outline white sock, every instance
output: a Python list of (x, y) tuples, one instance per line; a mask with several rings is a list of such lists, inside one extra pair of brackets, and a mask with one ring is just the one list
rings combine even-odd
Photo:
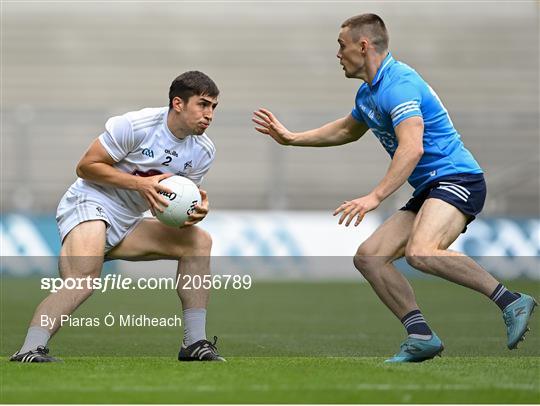
[(188, 346), (200, 340), (206, 339), (206, 333), (205, 329), (206, 319), (206, 309), (202, 308), (192, 308), (184, 310), (183, 315), (184, 336), (183, 341), (185, 346)]
[(50, 333), (45, 329), (37, 326), (33, 326), (28, 329), (27, 335), (24, 343), (22, 347), (18, 353), (25, 353), (29, 351), (34, 350), (39, 346), (46, 346), (50, 338)]

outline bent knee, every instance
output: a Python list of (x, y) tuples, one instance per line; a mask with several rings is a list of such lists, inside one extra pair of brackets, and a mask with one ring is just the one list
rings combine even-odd
[(425, 270), (427, 262), (429, 258), (432, 254), (432, 251), (420, 245), (416, 244), (408, 244), (405, 250), (405, 258), (408, 264), (413, 267), (420, 270)]
[(358, 270), (366, 277), (380, 270), (382, 266), (388, 263), (392, 262), (392, 257), (388, 256), (380, 255), (380, 253), (368, 244), (362, 244), (358, 249), (353, 259), (353, 263), (357, 270)]
[(358, 249), (353, 259), (353, 263), (357, 270), (361, 272), (366, 270), (371, 267), (372, 261), (371, 259), (373, 255), (373, 251), (371, 251), (366, 245), (361, 245)]
[(70, 278), (75, 280), (88, 278), (95, 279), (100, 277), (103, 265), (103, 257), (95, 256), (67, 256), (63, 255), (58, 258), (58, 268), (61, 278), (64, 279)]
[[(189, 240), (186, 248), (190, 255), (198, 255), (203, 256), (210, 255), (211, 250), (212, 246), (212, 238), (210, 234), (206, 231), (196, 226), (191, 226), (192, 230), (191, 231)], [(182, 245), (185, 245), (186, 241), (180, 239), (179, 243)]]
[(203, 249), (206, 250), (210, 251), (213, 243), (212, 238), (209, 232), (200, 228), (197, 228), (197, 245)]

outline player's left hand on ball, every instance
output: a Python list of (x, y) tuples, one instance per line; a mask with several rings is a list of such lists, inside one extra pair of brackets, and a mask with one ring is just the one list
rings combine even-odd
[(184, 223), (184, 226), (191, 226), (203, 220), (206, 216), (209, 210), (209, 204), (208, 199), (207, 192), (201, 189), (200, 188), (201, 200), (201, 204), (195, 206), (195, 210), (189, 215), (189, 219)]
[(335, 216), (342, 213), (338, 223), (341, 224), (346, 220), (345, 226), (349, 226), (352, 221), (356, 218), (354, 225), (355, 227), (359, 225), (366, 213), (375, 209), (379, 206), (380, 202), (379, 199), (372, 195), (367, 195), (350, 201), (346, 201), (334, 211), (333, 215)]

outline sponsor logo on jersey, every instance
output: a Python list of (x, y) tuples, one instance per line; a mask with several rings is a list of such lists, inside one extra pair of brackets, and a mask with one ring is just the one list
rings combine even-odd
[(175, 157), (178, 157), (178, 155), (176, 151), (172, 151), (168, 149), (165, 149), (165, 153), (171, 155)]
[(144, 148), (142, 151), (142, 154), (149, 157), (154, 158), (154, 154), (153, 150), (152, 150), (148, 148)]
[(363, 112), (367, 115), (369, 119), (377, 123), (377, 125), (380, 125), (380, 121), (382, 117), (381, 113), (378, 111), (375, 105), (365, 106), (364, 104), (360, 104), (360, 107)]
[(132, 174), (137, 176), (146, 177), (154, 176), (162, 174), (162, 172), (158, 170), (152, 169), (151, 169), (147, 171), (134, 170)]
[(188, 169), (188, 168), (192, 168), (192, 160), (185, 162), (184, 165), (184, 171)]

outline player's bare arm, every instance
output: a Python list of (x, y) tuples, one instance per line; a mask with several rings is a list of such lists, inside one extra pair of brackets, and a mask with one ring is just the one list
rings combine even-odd
[(324, 125), (318, 128), (303, 132), (299, 132), (295, 133), (288, 130), (274, 115), (271, 111), (262, 108), (255, 112), (252, 121), (258, 125), (255, 129), (259, 132), (270, 136), (277, 142), (282, 145), (320, 147), (325, 147), (342, 145), (358, 140), (368, 129), (367, 125), (359, 122), (353, 118), (350, 114), (344, 117)]
[(201, 204), (196, 204), (194, 212), (190, 214), (189, 218), (184, 224), (184, 226), (191, 226), (196, 224), (201, 221), (205, 218), (209, 211), (209, 204), (207, 192), (201, 189), (200, 188), (201, 200)]
[(386, 174), (379, 184), (367, 195), (350, 201), (346, 201), (334, 211), (334, 216), (342, 213), (338, 223), (341, 224), (346, 220), (345, 226), (349, 226), (356, 216), (355, 226), (359, 225), (366, 213), (375, 209), (380, 205), (380, 203), (402, 186), (407, 180), (415, 168), (423, 154), (423, 135), (424, 127), (422, 118), (415, 116), (402, 121), (395, 129), (398, 145), (390, 165)]
[(417, 165), (424, 152), (423, 147), (423, 143), (424, 123), (421, 117), (415, 116), (402, 121), (395, 129), (398, 145), (393, 158), (386, 174), (379, 184), (374, 189), (372, 193), (382, 202), (384, 200), (402, 186), (407, 180)]
[(90, 146), (78, 163), (76, 171), (78, 176), (82, 178), (96, 183), (114, 186), (125, 189), (136, 190), (142, 195), (149, 205), (152, 210), (158, 210), (162, 212), (164, 207), (168, 206), (168, 202), (158, 193), (161, 191), (169, 193), (173, 192), (158, 182), (174, 174), (169, 173), (146, 177), (136, 176), (119, 170), (113, 167), (114, 161), (97, 138)]

